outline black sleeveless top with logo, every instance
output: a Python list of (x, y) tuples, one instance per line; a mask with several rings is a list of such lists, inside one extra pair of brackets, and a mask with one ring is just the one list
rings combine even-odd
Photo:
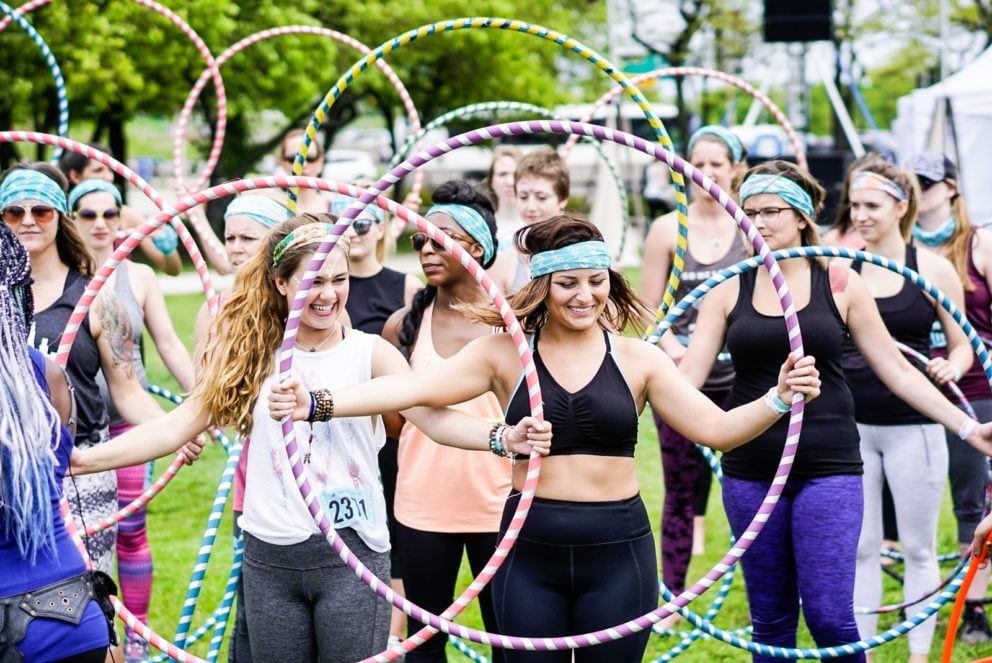
[[(933, 422), (900, 399), (885, 386), (868, 365), (850, 338), (845, 345), (843, 365), (849, 387), (854, 397), (855, 407), (855, 420), (859, 423), (873, 425), (929, 424)], [(898, 294), (874, 299), (887, 329), (894, 339), (924, 355), (929, 357), (930, 331), (937, 316), (935, 306), (917, 286), (906, 280)], [(906, 248), (905, 266), (917, 272), (917, 248), (909, 244)], [(862, 262), (855, 262), (851, 268), (860, 273)]]
[(406, 274), (385, 267), (372, 277), (350, 277), (350, 289), (346, 307), (354, 329), (373, 334), (381, 334), (386, 321), (396, 311), (405, 306), (405, 294)]
[[(101, 370), (100, 352), (91, 333), (88, 315), (80, 328), (70, 351), (66, 371), (73, 384), (78, 415), (75, 439), (77, 446), (97, 444), (104, 440), (109, 421), (108, 411), (99, 389), (96, 377)], [(54, 357), (71, 314), (85, 290), (89, 280), (79, 272), (70, 269), (67, 275), (62, 294), (51, 306), (34, 315), (33, 346), (44, 354)]]
[[(612, 336), (604, 330), (607, 349), (597, 372), (587, 384), (577, 391), (569, 392), (559, 385), (540, 358), (537, 345), (537, 333), (532, 340), (532, 351), (542, 394), (545, 419), (552, 424), (553, 438), (549, 455), (556, 456), (581, 454), (618, 457), (633, 457), (637, 438), (638, 415), (635, 401), (613, 355), (614, 349)], [(506, 413), (506, 423), (513, 425), (531, 414), (526, 384), (521, 380), (511, 397)]]
[[(821, 381), (821, 396), (806, 405), (798, 449), (790, 477), (802, 480), (842, 474), (863, 474), (858, 432), (854, 420), (854, 404), (844, 376), (841, 362), (847, 329), (833, 299), (828, 272), (819, 262), (813, 262), (811, 269), (810, 302), (798, 312), (805, 354), (814, 356)], [(727, 344), (734, 365), (735, 379), (725, 407), (730, 409), (761, 397), (777, 383), (779, 369), (790, 351), (786, 327), (782, 315), (770, 316), (755, 311), (752, 300), (755, 287), (756, 271), (741, 274), (738, 300), (728, 319)], [(788, 418), (786, 414), (766, 431), (751, 441), (723, 455), (723, 471), (727, 476), (754, 481), (771, 481), (774, 477), (786, 441)]]

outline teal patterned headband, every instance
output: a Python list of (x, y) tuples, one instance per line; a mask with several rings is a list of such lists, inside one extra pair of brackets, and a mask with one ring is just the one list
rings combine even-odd
[(449, 216), (477, 242), (483, 249), (482, 264), (487, 263), (495, 255), (496, 249), (491, 229), (481, 214), (473, 208), (463, 204), (434, 204), (425, 215), (426, 219), (435, 214), (444, 214)]
[(94, 192), (101, 192), (106, 193), (112, 196), (118, 205), (122, 205), (122, 197), (118, 188), (111, 182), (107, 180), (99, 178), (90, 178), (81, 182), (73, 188), (71, 190), (68, 197), (68, 210), (75, 210), (77, 204), (82, 197)]
[(555, 272), (577, 269), (609, 269), (612, 264), (610, 253), (605, 243), (601, 241), (595, 240), (573, 244), (557, 249), (538, 253), (531, 256), (530, 265), (530, 278), (535, 279), (541, 276)]
[(4, 180), (0, 190), (0, 210), (16, 203), (28, 200), (38, 200), (49, 205), (63, 214), (67, 214), (67, 207), (66, 194), (56, 182), (41, 172), (25, 168), (20, 168), (11, 172)]
[(731, 154), (733, 164), (739, 163), (743, 158), (743, 145), (740, 139), (723, 126), (717, 125), (706, 125), (697, 130), (691, 137), (688, 143), (686, 154), (691, 155), (693, 147), (700, 138), (704, 136), (711, 136), (716, 138), (725, 143)]
[(789, 205), (802, 213), (811, 221), (815, 221), (815, 213), (811, 197), (805, 190), (789, 178), (782, 175), (757, 174), (749, 177), (744, 181), (740, 189), (740, 205), (743, 207), (746, 200), (754, 195), (765, 194), (773, 194), (778, 196)]

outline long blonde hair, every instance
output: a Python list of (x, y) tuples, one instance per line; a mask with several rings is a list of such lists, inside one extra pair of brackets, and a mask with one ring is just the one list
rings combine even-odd
[[(275, 370), (274, 355), (281, 342), (288, 313), (287, 297), (278, 291), (276, 279), (289, 280), (302, 262), (316, 251), (319, 239), (293, 247), (282, 253), (278, 266), (273, 263), (274, 248), (295, 229), (310, 223), (334, 223), (336, 218), (329, 214), (307, 214), (291, 218), (274, 228), (255, 253), (237, 273), (231, 293), (211, 325), (211, 341), (201, 357), (199, 377), (192, 392), (207, 411), (212, 424), (246, 433), (251, 430), (253, 423), (252, 411), (264, 381)], [(335, 247), (347, 253), (347, 243), (342, 238)]]
[(952, 263), (958, 276), (966, 291), (972, 292), (976, 289), (968, 273), (968, 260), (972, 239), (974, 233), (967, 207), (956, 180), (951, 178), (943, 180), (950, 186), (954, 187), (955, 194), (951, 202), (953, 216), (956, 222), (954, 233), (946, 243), (946, 256)]

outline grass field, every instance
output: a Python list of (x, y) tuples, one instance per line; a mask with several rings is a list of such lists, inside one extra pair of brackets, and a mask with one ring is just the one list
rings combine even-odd
[[(169, 639), (173, 635), (203, 530), (225, 459), (219, 446), (211, 446), (197, 465), (183, 469), (162, 495), (153, 501), (149, 509), (149, 529), (155, 564), (155, 578), (150, 622), (155, 630)], [(657, 532), (663, 493), (657, 437), (649, 413), (641, 417), (640, 440), (636, 458), (642, 493)], [(193, 623), (198, 626), (219, 602), (231, 557), (230, 514), (227, 510)], [(707, 520), (706, 555), (693, 559), (689, 579), (697, 579), (718, 560), (728, 546), (728, 531), (717, 489), (711, 497)], [(748, 624), (748, 612), (739, 573), (729, 598), (715, 622), (722, 627), (734, 630)], [(682, 657), (689, 661), (747, 661), (746, 653), (719, 642), (702, 641), (696, 643)], [(193, 316), (202, 302), (201, 296), (175, 296), (167, 301), (181, 338), (190, 339)], [(954, 549), (954, 523), (948, 496), (945, 501), (940, 527), (939, 550), (945, 553)], [(904, 637), (877, 650), (875, 662), (906, 661), (908, 651)], [(175, 388), (149, 342), (149, 378), (156, 384)], [(969, 648), (959, 644), (953, 660), (963, 662), (992, 654), (992, 645)], [(938, 660), (950, 608), (946, 607), (941, 613), (930, 660)], [(648, 652), (651, 661), (677, 643), (677, 639), (653, 637)], [(901, 589), (894, 581), (886, 579), (885, 603), (901, 602)], [(458, 621), (473, 627), (482, 627), (477, 608), (473, 605)], [(716, 589), (695, 603), (696, 611), (705, 612)], [(879, 629), (887, 629), (897, 621), (897, 615), (882, 615)], [(815, 646), (811, 639), (804, 631), (800, 637), (800, 646)], [(470, 577), (463, 569), (459, 590), (468, 584)], [(198, 645), (192, 649), (202, 656), (206, 651), (206, 645)], [(463, 658), (451, 649), (451, 661)], [(158, 471), (165, 467), (165, 462), (159, 462)]]

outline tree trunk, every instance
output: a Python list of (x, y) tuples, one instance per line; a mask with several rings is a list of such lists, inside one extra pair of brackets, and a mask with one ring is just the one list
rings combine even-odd
[[(19, 154), (17, 148), (17, 144), (10, 142), (0, 143), (0, 169), (6, 170), (19, 160)], [(11, 105), (0, 105), (0, 126), (5, 127), (11, 127), (13, 123), (13, 114)]]
[[(108, 146), (112, 155), (120, 162), (126, 164), (128, 157), (126, 130), (126, 112), (120, 104), (114, 104), (108, 110), (106, 124), (108, 136)], [(126, 179), (119, 175), (115, 174), (115, 183), (122, 189), (125, 204), (127, 197)]]

